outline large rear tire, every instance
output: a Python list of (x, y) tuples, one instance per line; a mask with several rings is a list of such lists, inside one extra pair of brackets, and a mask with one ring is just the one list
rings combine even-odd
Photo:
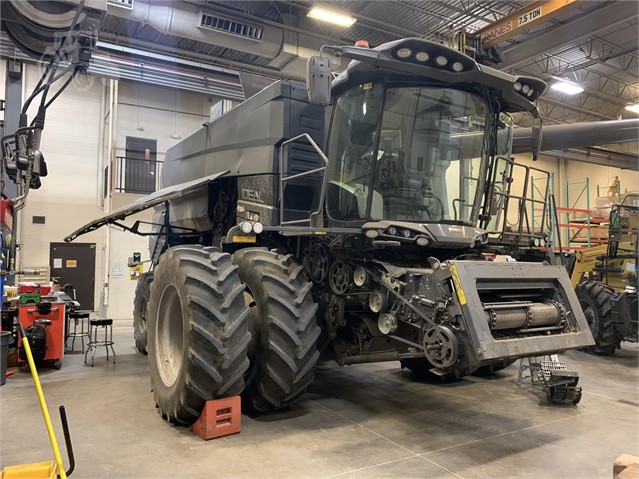
[(172, 423), (189, 425), (198, 418), (207, 400), (241, 394), (244, 387), (244, 375), (249, 365), (247, 350), (250, 340), (248, 329), (248, 309), (243, 299), (244, 288), (229, 255), (211, 247), (189, 246), (178, 246), (169, 249), (161, 256), (150, 291), (148, 323), (148, 337), (149, 369), (155, 400), (161, 414)]
[(317, 305), (313, 300), (311, 292), (312, 284), (308, 280), (301, 265), (297, 263), (292, 255), (284, 255), (261, 248), (246, 248), (233, 254), (233, 263), (239, 266), (239, 277), (247, 286), (246, 303), (251, 309), (250, 329), (253, 335), (249, 353), (251, 365), (245, 379), (246, 385), (243, 396), (243, 404), (253, 411), (264, 412), (288, 406), (303, 396), (307, 387), (314, 379), (314, 368), (319, 357), (317, 346), (320, 330), (316, 322)]
[(150, 294), (150, 286), (153, 280), (153, 272), (147, 272), (140, 277), (136, 286), (134, 301), (133, 321), (134, 335), (134, 339), (137, 350), (142, 354), (147, 354), (147, 330), (148, 302)]
[(613, 290), (601, 282), (595, 281), (586, 281), (577, 285), (575, 289), (579, 301), (596, 343), (594, 347), (586, 348), (583, 350), (600, 355), (613, 355), (618, 347), (619, 349), (622, 338), (615, 326), (613, 315), (611, 314), (613, 305)]

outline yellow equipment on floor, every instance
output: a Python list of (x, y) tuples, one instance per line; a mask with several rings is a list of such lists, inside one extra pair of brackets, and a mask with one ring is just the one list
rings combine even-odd
[(638, 265), (637, 261), (638, 241), (639, 194), (633, 193), (626, 195), (621, 204), (613, 205), (609, 218), (609, 243), (577, 251), (575, 264), (571, 276), (571, 283), (576, 287), (579, 283), (590, 280), (597, 280), (604, 283), (618, 293), (624, 291), (628, 285), (636, 287)]
[(54, 479), (58, 478), (65, 479), (73, 472), (74, 466), (74, 458), (64, 406), (60, 406), (60, 413), (70, 465), (69, 470), (65, 471), (46, 403), (27, 336), (22, 325), (18, 322), (19, 329), (22, 340), (22, 344), (25, 351), (30, 369), (36, 389), (40, 405), (52, 448), (55, 461), (47, 461), (35, 463), (10, 466), (6, 466), (0, 474), (0, 479)]

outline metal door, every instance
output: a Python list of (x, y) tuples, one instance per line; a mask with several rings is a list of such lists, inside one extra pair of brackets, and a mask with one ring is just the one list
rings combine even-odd
[(59, 282), (61, 286), (68, 284), (72, 284), (76, 290), (76, 298), (83, 310), (94, 310), (95, 269), (96, 251), (95, 243), (50, 243), (50, 260), (51, 276)]
[(156, 159), (157, 144), (156, 140), (138, 138), (130, 137), (126, 137), (125, 178), (125, 192), (130, 193), (149, 193), (155, 191), (157, 173), (156, 168), (157, 164)]

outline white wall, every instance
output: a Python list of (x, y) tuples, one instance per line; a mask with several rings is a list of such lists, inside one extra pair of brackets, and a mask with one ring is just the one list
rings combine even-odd
[[(101, 186), (103, 179), (103, 169), (99, 163), (100, 152), (108, 163), (110, 157), (125, 156), (126, 136), (157, 139), (159, 161), (163, 160), (166, 150), (179, 141), (192, 133), (208, 120), (210, 106), (219, 99), (144, 85), (138, 86), (130, 82), (119, 82), (117, 114), (113, 119), (107, 102), (104, 122), (100, 117), (103, 90), (108, 100), (109, 82), (97, 78), (91, 85), (72, 85), (49, 107), (41, 147), (47, 162), (49, 173), (40, 190), (31, 191), (21, 222), (21, 241), (24, 245), (20, 254), (22, 267), (49, 265), (49, 243), (61, 241), (74, 230), (109, 211), (134, 201), (140, 196), (115, 192), (102, 209)], [(106, 302), (105, 314), (114, 319), (131, 318), (133, 300), (136, 282), (130, 279), (127, 261), (133, 252), (141, 252), (143, 260), (149, 259), (148, 238), (137, 236), (110, 226), (83, 236), (75, 242), (95, 243), (98, 251), (96, 262), (95, 309), (99, 309), (101, 303)], [(39, 78), (39, 69), (29, 64), (25, 69), (25, 93), (29, 95)], [(151, 221), (152, 211), (146, 211), (122, 222), (130, 226), (136, 220)], [(123, 263), (125, 267), (124, 278), (112, 278), (110, 274), (114, 263)], [(0, 93), (4, 90), (5, 61), (0, 61)], [(46, 216), (46, 225), (32, 225), (32, 215)], [(115, 129), (112, 148), (108, 145), (108, 130), (112, 122)], [(29, 109), (29, 119), (35, 114), (35, 105)], [(104, 135), (104, 144), (99, 143), (101, 129)], [(105, 281), (109, 286), (103, 290)]]
[[(41, 146), (48, 168), (48, 176), (42, 179), (42, 188), (29, 192), (27, 205), (21, 213), (19, 241), (23, 244), (18, 257), (22, 267), (49, 265), (49, 243), (61, 242), (65, 236), (102, 213), (97, 205), (97, 189), (98, 172), (96, 160), (98, 153), (99, 119), (102, 85), (101, 81), (95, 81), (92, 86), (79, 88), (73, 84), (48, 108)], [(32, 92), (41, 72), (33, 65), (26, 65), (24, 69), (24, 87), (23, 100)], [(102, 246), (98, 232), (83, 236), (79, 242), (95, 243), (98, 250)], [(32, 225), (33, 215), (46, 216), (46, 225)], [(28, 112), (29, 119), (33, 119), (38, 103), (36, 100)], [(96, 305), (99, 298), (99, 285), (97, 281), (94, 290)], [(96, 278), (100, 277), (100, 264), (96, 268)]]
[[(194, 132), (209, 118), (210, 105), (219, 100), (201, 95), (169, 90), (145, 85), (138, 85), (132, 82), (119, 81), (114, 156), (125, 156), (126, 136), (157, 140), (157, 161), (163, 161), (166, 150)], [(110, 278), (108, 296), (108, 316), (116, 319), (131, 318), (132, 308), (136, 282), (130, 279), (126, 260), (135, 252), (140, 252), (143, 262), (149, 259), (148, 238), (131, 234), (112, 226), (109, 230), (109, 272), (115, 263), (125, 263), (125, 276), (121, 278)], [(113, 193), (111, 209), (116, 209), (133, 201), (140, 196), (121, 193)], [(123, 222), (131, 227), (136, 220), (151, 221), (153, 211), (149, 210), (138, 214)], [(147, 272), (151, 263), (145, 263), (144, 267)]]
[[(530, 155), (516, 155), (517, 160), (523, 164), (549, 171), (554, 174), (555, 194), (559, 206), (581, 208), (586, 208), (586, 196), (585, 192), (579, 197), (585, 186), (586, 177), (589, 181), (589, 187), (590, 207), (594, 208), (597, 195), (597, 184), (600, 188), (600, 195), (604, 195), (605, 187), (611, 184), (615, 176), (619, 178), (622, 194), (626, 191), (639, 191), (639, 172), (635, 170), (622, 170), (618, 168), (575, 161), (558, 159), (559, 158), (541, 155), (538, 161), (533, 162)], [(568, 205), (565, 198), (566, 182), (568, 182)], [(629, 149), (636, 142), (629, 142)]]
[[(136, 281), (130, 278), (130, 271), (127, 265), (128, 258), (133, 256), (133, 252), (140, 252), (143, 261), (149, 260), (148, 245), (148, 237), (138, 236), (113, 226), (108, 228), (109, 244), (109, 255), (108, 272), (111, 272), (115, 263), (120, 263), (124, 265), (125, 272), (123, 277), (109, 277), (107, 315), (114, 319), (132, 318), (133, 303)], [(112, 209), (116, 209), (132, 202), (141, 196), (129, 194), (114, 194)], [(131, 227), (136, 220), (144, 221), (151, 221), (153, 209), (136, 214), (121, 222)], [(143, 270), (148, 271), (150, 264), (145, 262)], [(148, 226), (142, 229), (148, 231)]]
[[(170, 90), (146, 85), (139, 85), (132, 82), (119, 81), (119, 102), (118, 107), (116, 156), (125, 156), (125, 141), (127, 136), (157, 140), (158, 161), (163, 161), (167, 149), (193, 133), (206, 121), (208, 121), (210, 108), (217, 100), (202, 95)], [(177, 135), (181, 138), (172, 138)]]

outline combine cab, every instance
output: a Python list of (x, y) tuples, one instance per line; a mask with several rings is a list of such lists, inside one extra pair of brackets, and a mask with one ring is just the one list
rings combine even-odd
[[(73, 233), (67, 241), (109, 222), (149, 237), (154, 276), (139, 282), (138, 298), (148, 297), (148, 306), (137, 320), (145, 320), (152, 387), (158, 408), (173, 423), (190, 424), (198, 417), (206, 400), (242, 393), (245, 406), (260, 412), (280, 408), (298, 400), (313, 379), (313, 368), (321, 358), (343, 365), (381, 361), (398, 361), (416, 373), (437, 378), (458, 378), (474, 372), (497, 370), (519, 358), (544, 355), (592, 346), (592, 335), (563, 265), (548, 265), (546, 254), (538, 248), (548, 237), (548, 201), (513, 187), (513, 172), (519, 167), (527, 178), (535, 170), (514, 164), (510, 156), (513, 133), (510, 113), (525, 111), (536, 114), (535, 102), (546, 87), (541, 80), (507, 74), (481, 65), (457, 51), (422, 39), (406, 39), (370, 49), (363, 47), (329, 47), (352, 62), (333, 82), (327, 57), (311, 58), (307, 84), (276, 82), (168, 151), (163, 168), (164, 189), (97, 220)], [(125, 216), (153, 206), (156, 214), (150, 231), (118, 223)], [(495, 254), (517, 258), (517, 262), (490, 261)]]

